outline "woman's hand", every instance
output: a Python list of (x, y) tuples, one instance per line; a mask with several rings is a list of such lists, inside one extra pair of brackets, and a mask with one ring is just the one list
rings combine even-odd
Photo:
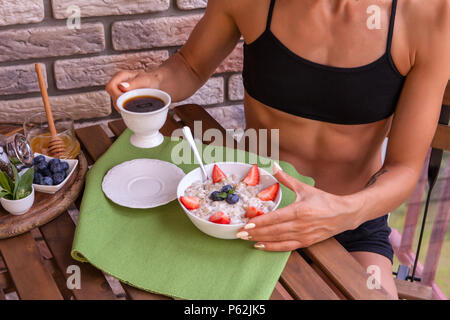
[(271, 251), (288, 251), (308, 246), (329, 238), (344, 231), (356, 228), (358, 224), (355, 214), (359, 205), (351, 202), (344, 197), (331, 194), (305, 184), (283, 172), (275, 162), (274, 167), (274, 176), (287, 187), (296, 193), (296, 201), (288, 206), (263, 215), (250, 219), (237, 235), (240, 239), (256, 241), (255, 248)]
[(116, 73), (106, 86), (106, 90), (110, 95), (114, 103), (116, 110), (120, 112), (116, 106), (116, 102), (119, 96), (126, 92), (134, 89), (143, 88), (153, 88), (158, 89), (160, 84), (160, 80), (157, 73), (144, 72), (132, 71), (121, 71)]

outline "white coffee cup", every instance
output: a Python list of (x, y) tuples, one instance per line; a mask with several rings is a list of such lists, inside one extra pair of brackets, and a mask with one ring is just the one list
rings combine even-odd
[[(163, 91), (156, 89), (146, 88), (132, 90), (121, 95), (117, 100), (116, 104), (120, 111), (123, 119), (127, 127), (134, 132), (130, 139), (131, 144), (139, 148), (153, 148), (163, 143), (164, 137), (159, 131), (165, 123), (167, 116), (169, 106), (171, 103), (171, 99), (170, 95)], [(140, 96), (152, 96), (160, 99), (164, 102), (164, 106), (157, 110), (149, 112), (134, 112), (124, 109), (124, 103), (134, 97), (138, 97)]]

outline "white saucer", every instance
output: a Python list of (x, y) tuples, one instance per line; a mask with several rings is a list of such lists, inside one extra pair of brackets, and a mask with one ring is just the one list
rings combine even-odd
[(185, 175), (181, 169), (171, 163), (155, 159), (137, 159), (124, 162), (109, 170), (103, 179), (102, 186), (103, 191), (110, 200), (119, 205), (131, 208), (152, 208), (166, 204), (177, 198), (177, 187), (179, 182)]

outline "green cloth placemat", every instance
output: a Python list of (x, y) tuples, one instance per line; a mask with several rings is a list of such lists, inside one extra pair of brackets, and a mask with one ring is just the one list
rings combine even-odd
[[(133, 147), (129, 142), (131, 132), (126, 130), (88, 172), (87, 178), (72, 250), (72, 256), (79, 261), (88, 262), (107, 273), (130, 285), (152, 292), (184, 299), (269, 299), (289, 256), (290, 252), (265, 252), (253, 248), (253, 242), (241, 240), (222, 240), (211, 237), (203, 233), (192, 224), (176, 200), (160, 207), (149, 209), (131, 209), (114, 204), (102, 193), (101, 184), (104, 176), (108, 170), (122, 162), (138, 158), (153, 158), (171, 162), (171, 154), (173, 147), (186, 142), (174, 141), (167, 137), (160, 146), (150, 149), (141, 149)], [(282, 169), (305, 183), (314, 184), (312, 179), (299, 175), (290, 164), (281, 162)], [(293, 192), (282, 185), (283, 197), (280, 207), (285, 206), (293, 201), (295, 197)], [(196, 168), (198, 164), (182, 164), (178, 166), (186, 173)], [(249, 157), (247, 152), (232, 150), (233, 154)], [(226, 148), (214, 147), (214, 152), (226, 151)]]

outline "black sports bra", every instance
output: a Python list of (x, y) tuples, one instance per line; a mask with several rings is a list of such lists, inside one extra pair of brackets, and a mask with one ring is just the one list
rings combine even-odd
[(323, 65), (305, 59), (297, 55), (280, 42), (270, 30), (271, 21), (275, 0), (271, 0), (266, 27), (265, 31), (252, 44), (244, 44), (244, 57), (243, 80), (246, 92), (255, 99), (268, 106), (291, 114), (310, 119), (339, 124), (362, 124), (375, 122), (389, 117), (394, 113), (405, 79), (399, 72), (395, 66), (391, 55), (391, 48), (397, 4), (397, 0), (393, 0), (386, 52), (381, 58), (367, 65), (353, 68), (342, 68)]

